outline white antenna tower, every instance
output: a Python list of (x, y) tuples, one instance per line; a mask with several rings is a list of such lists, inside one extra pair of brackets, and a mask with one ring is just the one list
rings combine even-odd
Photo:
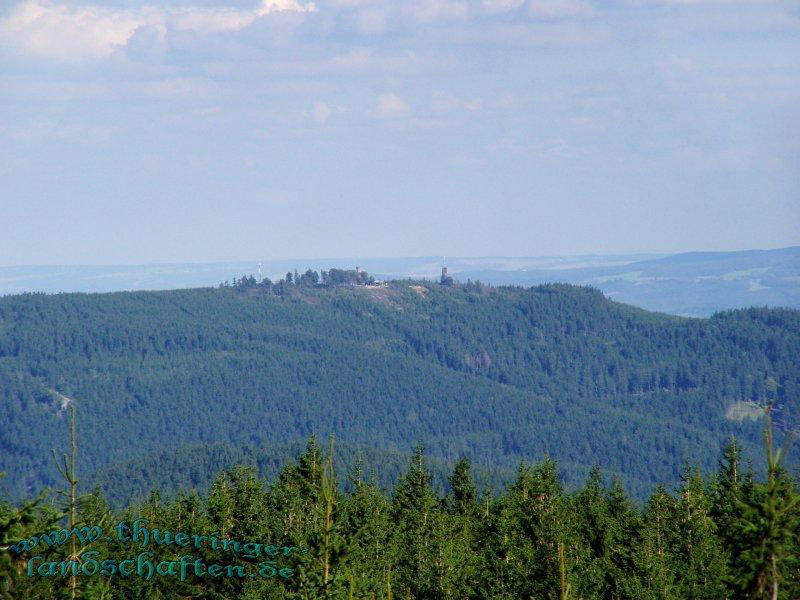
[(258, 267), (258, 278), (259, 284), (263, 279), (262, 268), (262, 264), (263, 263), (259, 262)]

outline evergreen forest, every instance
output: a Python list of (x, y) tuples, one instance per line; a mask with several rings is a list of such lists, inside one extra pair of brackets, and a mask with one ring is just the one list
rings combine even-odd
[[(593, 288), (559, 285), (524, 288), (423, 281), (378, 282), (362, 271), (289, 273), (277, 282), (245, 276), (215, 288), (104, 294), (26, 294), (0, 298), (0, 536), (0, 597), (10, 599), (429, 599), (795, 599), (800, 598), (800, 488), (791, 432), (799, 421), (800, 311), (771, 308), (741, 309), (696, 320), (653, 313), (610, 301)], [(152, 529), (147, 547), (114, 538), (115, 525), (137, 521)], [(177, 577), (178, 560), (189, 555), (205, 568)], [(138, 562), (143, 551), (156, 573), (150, 577)], [(104, 564), (128, 559), (134, 573)], [(110, 535), (84, 540), (94, 526)], [(195, 547), (180, 543), (194, 533)]]
[[(756, 308), (719, 313), (708, 319), (689, 319), (648, 312), (611, 301), (592, 288), (556, 284), (527, 288), (406, 281), (375, 284), (365, 272), (290, 273), (277, 283), (245, 277), (218, 288), (101, 294), (25, 294), (0, 298), (0, 469), (8, 474), (0, 488), (11, 500), (29, 497), (59, 481), (48, 452), (68, 436), (68, 405), (79, 406), (82, 447), (78, 465), (86, 483), (100, 487), (114, 505), (144, 499), (152, 486), (172, 495), (182, 488), (207, 490), (216, 471), (244, 462), (268, 479), (313, 435), (335, 435), (343, 466), (360, 451), (383, 487), (392, 488), (415, 444), (424, 444), (435, 481), (446, 489), (448, 474), (459, 457), (470, 457), (480, 484), (496, 491), (513, 481), (520, 461), (539, 462), (553, 457), (569, 490), (582, 483), (596, 462), (609, 477), (617, 475), (637, 502), (644, 502), (656, 484), (677, 485), (687, 464), (709, 473), (731, 435), (739, 439), (744, 459), (762, 468), (762, 413), (768, 377), (777, 381), (774, 410), (777, 438), (799, 422), (800, 310)], [(797, 472), (795, 452), (788, 457), (787, 468)]]
[[(497, 495), (476, 487), (469, 458), (456, 461), (446, 495), (436, 491), (422, 447), (416, 448), (391, 494), (381, 489), (358, 458), (342, 476), (335, 469), (333, 437), (323, 452), (313, 436), (305, 449), (266, 484), (251, 467), (240, 466), (217, 474), (207, 494), (191, 491), (166, 499), (155, 489), (146, 501), (113, 511), (99, 490), (78, 496), (76, 476), (65, 458), (62, 472), (73, 491), (66, 502), (46, 502), (40, 497), (18, 506), (0, 502), (0, 555), (0, 596), (11, 600), (68, 599), (260, 600), (265, 599), (548, 599), (713, 600), (730, 599), (791, 600), (800, 597), (800, 490), (781, 465), (782, 455), (766, 434), (766, 472), (762, 480), (742, 464), (740, 449), (733, 439), (724, 448), (716, 470), (707, 478), (687, 467), (674, 493), (657, 485), (642, 507), (635, 505), (618, 479), (605, 486), (599, 467), (593, 467), (580, 489), (566, 493), (554, 460), (519, 465), (514, 481)], [(89, 544), (64, 536), (55, 544), (59, 530), (66, 533), (91, 527), (110, 533), (119, 524), (129, 524), (128, 541), (105, 536)], [(188, 549), (187, 533), (200, 533), (242, 543), (215, 548), (200, 543)], [(151, 539), (129, 527), (137, 518)], [(342, 493), (339, 478), (349, 480), (350, 492)], [(198, 569), (178, 570), (182, 560)], [(263, 562), (282, 549), (276, 560)]]

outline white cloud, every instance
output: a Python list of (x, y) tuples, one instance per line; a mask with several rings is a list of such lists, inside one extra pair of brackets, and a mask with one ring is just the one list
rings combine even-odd
[(328, 122), (331, 117), (340, 114), (346, 113), (348, 110), (347, 106), (334, 104), (322, 101), (314, 101), (312, 109), (311, 116), (318, 124), (324, 124)]
[(490, 12), (504, 12), (516, 9), (524, 3), (524, 0), (482, 0), (482, 4), (485, 9)]
[(476, 98), (471, 100), (464, 100), (445, 92), (436, 91), (432, 94), (431, 109), (434, 113), (447, 113), (458, 110), (465, 110), (470, 112), (474, 112), (482, 110), (484, 106), (484, 100), (480, 98)]
[(505, 137), (491, 144), (486, 148), (493, 154), (497, 153), (510, 154), (530, 154), (545, 159), (580, 159), (589, 155), (588, 149), (574, 145), (562, 137), (555, 137), (521, 141), (513, 137)]
[(253, 10), (240, 10), (232, 8), (208, 8), (196, 7), (168, 8), (161, 6), (144, 6), (137, 9), (124, 10), (93, 6), (72, 7), (65, 3), (49, 2), (45, 0), (25, 0), (10, 11), (0, 23), (0, 44), (12, 47), (23, 54), (66, 61), (104, 58), (125, 46), (139, 28), (149, 28), (163, 37), (168, 29), (197, 31), (203, 33), (213, 33), (242, 30), (260, 17), (278, 11), (310, 12), (316, 10), (314, 3), (302, 4), (297, 0), (263, 0), (260, 6)]
[(203, 98), (210, 98), (219, 94), (219, 85), (210, 80), (199, 77), (170, 77), (156, 79), (140, 79), (109, 81), (41, 81), (33, 77), (0, 77), (0, 89), (4, 89), (5, 97), (24, 102), (47, 101), (61, 102), (88, 101), (126, 101), (145, 98), (152, 99), (168, 99), (197, 100)]
[(306, 64), (304, 69), (308, 71), (343, 72), (367, 72), (394, 73), (398, 72), (413, 73), (435, 70), (450, 69), (453, 65), (450, 59), (428, 54), (421, 55), (408, 50), (398, 54), (388, 54), (377, 53), (373, 48), (360, 46), (352, 48), (343, 54), (336, 55), (319, 63)]
[(186, 77), (175, 77), (167, 79), (137, 83), (129, 83), (127, 87), (133, 93), (140, 94), (145, 97), (156, 98), (172, 98), (195, 99), (212, 96), (217, 89), (216, 84), (202, 78)]
[(8, 130), (8, 136), (13, 140), (20, 143), (40, 145), (44, 143), (61, 142), (83, 146), (101, 145), (113, 142), (122, 131), (118, 125), (105, 125), (77, 120), (64, 121), (60, 119), (35, 118), (17, 123)]
[(356, 47), (343, 54), (332, 57), (329, 61), (331, 67), (338, 70), (359, 70), (369, 67), (373, 62), (373, 52), (371, 48), (365, 47)]
[(126, 11), (112, 11), (97, 7), (71, 9), (67, 6), (45, 3), (38, 0), (28, 0), (15, 8), (0, 24), (0, 40), (28, 54), (64, 59), (104, 57), (124, 45), (138, 27), (154, 24), (151, 14), (142, 11), (138, 14)]
[(360, 7), (366, 5), (375, 4), (375, 0), (325, 0), (324, 3), (333, 7), (346, 8)]
[(328, 119), (332, 113), (332, 109), (325, 103), (319, 101), (314, 103), (313, 110), (313, 115), (315, 120), (320, 123), (325, 123)]
[(462, 28), (452, 34), (451, 38), (461, 44), (490, 44), (508, 47), (577, 47), (597, 44), (609, 38), (608, 29), (595, 24), (561, 18), (557, 19), (550, 17), (546, 21), (534, 22), (490, 23), (482, 27)]
[(398, 117), (407, 114), (409, 111), (409, 106), (403, 99), (393, 93), (388, 93), (383, 95), (379, 98), (375, 113), (378, 117)]
[(415, 0), (409, 4), (408, 11), (412, 19), (420, 23), (432, 23), (436, 21), (461, 20), (465, 19), (468, 15), (468, 7), (465, 1), (458, 0)]
[(676, 5), (693, 5), (716, 4), (727, 4), (731, 5), (736, 4), (759, 4), (764, 5), (775, 4), (779, 4), (782, 0), (632, 0), (631, 3), (636, 4), (653, 4)]
[(582, 0), (531, 0), (529, 7), (530, 13), (535, 16), (545, 18), (557, 18), (587, 16), (592, 15), (594, 11), (591, 5)]
[(382, 33), (386, 28), (389, 16), (389, 12), (386, 8), (380, 7), (369, 7), (358, 12), (358, 22), (359, 28), (363, 33), (372, 34)]

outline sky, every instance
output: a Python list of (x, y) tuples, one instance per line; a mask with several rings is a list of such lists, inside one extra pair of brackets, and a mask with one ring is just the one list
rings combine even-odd
[(800, 244), (800, 2), (777, 0), (178, 0), (0, 0), (0, 265), (101, 264), (330, 257), (469, 256), (533, 256), (775, 248)]

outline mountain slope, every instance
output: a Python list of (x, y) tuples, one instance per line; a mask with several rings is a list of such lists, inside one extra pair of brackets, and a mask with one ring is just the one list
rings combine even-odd
[(546, 453), (558, 459), (567, 481), (579, 481), (594, 462), (618, 473), (636, 495), (643, 495), (655, 481), (675, 482), (685, 460), (710, 468), (717, 458), (720, 445), (732, 432), (744, 439), (746, 451), (759, 444), (760, 424), (730, 419), (730, 407), (739, 401), (761, 399), (767, 375), (780, 381), (779, 402), (785, 419), (796, 422), (798, 413), (796, 356), (800, 350), (800, 312), (759, 309), (722, 313), (704, 321), (651, 313), (609, 301), (596, 290), (560, 285), (531, 288), (446, 287), (407, 280), (382, 287), (288, 288), (283, 296), (228, 288), (105, 294), (22, 295), (0, 298), (0, 391), (4, 426), (0, 431), (0, 469), (10, 472), (4, 483), (14, 495), (55, 482), (48, 451), (66, 443), (65, 396), (79, 406), (82, 474), (194, 446), (221, 444), (273, 448), (311, 435), (334, 433), (343, 443), (384, 452), (407, 452), (415, 442), (423, 442), (431, 455), (448, 462), (465, 453), (478, 465), (509, 471), (523, 458), (538, 459)]

